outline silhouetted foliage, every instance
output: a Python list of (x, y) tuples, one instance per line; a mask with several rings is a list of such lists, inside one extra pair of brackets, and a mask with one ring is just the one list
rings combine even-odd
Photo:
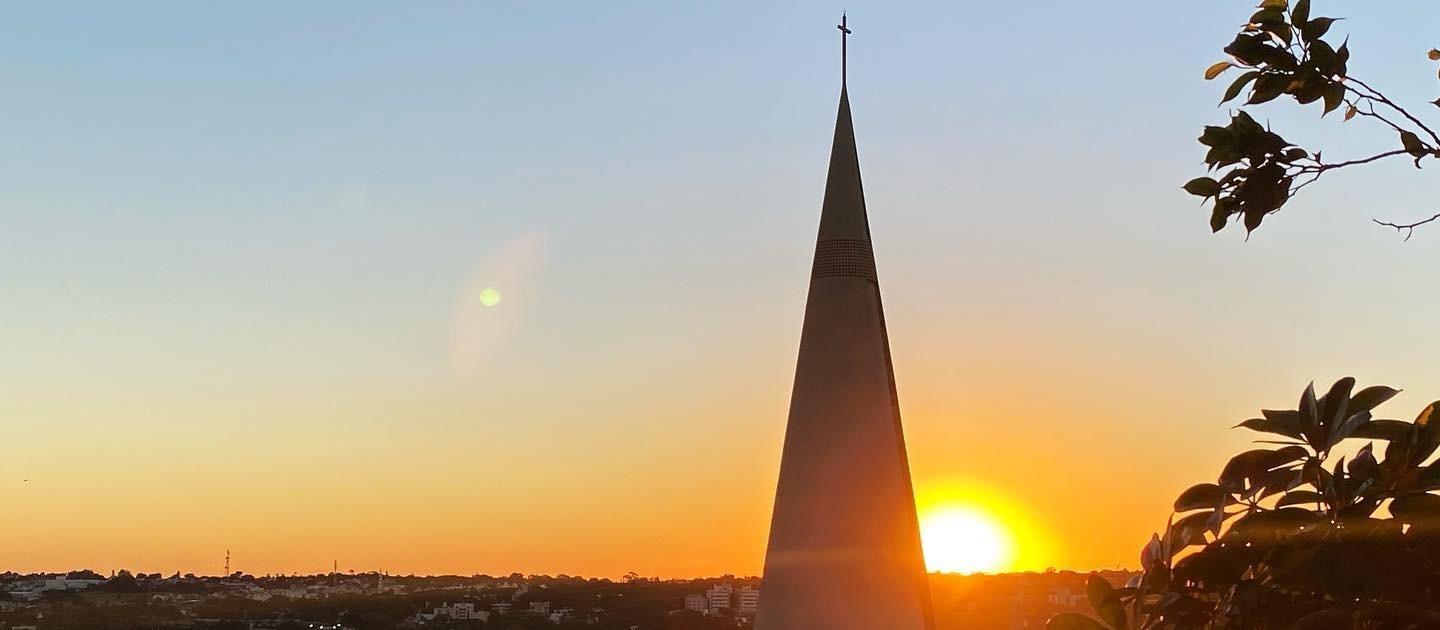
[[(1300, 191), (1331, 170), (1402, 156), (1412, 160), (1418, 169), (1425, 158), (1440, 157), (1440, 135), (1402, 106), (1347, 72), (1350, 56), (1347, 39), (1338, 43), (1326, 37), (1337, 18), (1312, 16), (1309, 0), (1263, 0), (1232, 42), (1223, 49), (1231, 58), (1208, 67), (1204, 78), (1215, 79), (1234, 67), (1244, 71), (1228, 85), (1220, 103), (1224, 104), (1245, 94), (1244, 106), (1257, 105), (1288, 96), (1300, 105), (1316, 104), (1325, 115), (1344, 107), (1344, 121), (1363, 117), (1385, 127), (1395, 137), (1394, 149), (1363, 158), (1326, 162), (1319, 151), (1312, 152), (1295, 145), (1261, 124), (1243, 109), (1236, 111), (1226, 126), (1206, 126), (1198, 141), (1208, 148), (1205, 161), (1212, 174), (1189, 181), (1183, 189), (1213, 204), (1209, 226), (1218, 233), (1236, 217), (1249, 233), (1260, 226), (1265, 217), (1279, 210)], [(1440, 218), (1440, 214), (1412, 223), (1375, 222), (1410, 233), (1417, 226)], [(1440, 62), (1440, 50), (1430, 50), (1429, 58)]]
[(101, 580), (105, 579), (103, 576), (91, 570), (85, 569), (87, 570), (79, 570), (66, 573), (64, 577), (67, 579), (76, 580)]
[(1346, 377), (1318, 397), (1312, 385), (1303, 391), (1296, 410), (1269, 410), (1237, 426), (1267, 434), (1261, 442), (1275, 446), (1246, 451), (1231, 458), (1214, 482), (1195, 485), (1180, 494), (1164, 533), (1155, 535), (1140, 555), (1143, 574), (1120, 589), (1095, 575), (1088, 580), (1088, 596), (1099, 620), (1073, 613), (1053, 617), (1050, 630), (1345, 628), (1387, 629), (1440, 628), (1440, 494), (1440, 464), (1427, 463), (1440, 445), (1440, 401), (1427, 406), (1413, 422), (1372, 418), (1373, 410), (1398, 392), (1382, 385), (1353, 391), (1354, 379)]
[(132, 593), (139, 592), (141, 588), (135, 576), (128, 571), (122, 569), (113, 577), (108, 580), (96, 590), (113, 593)]

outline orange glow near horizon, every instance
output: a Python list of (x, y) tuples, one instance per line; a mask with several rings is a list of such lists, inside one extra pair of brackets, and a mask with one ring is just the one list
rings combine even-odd
[(917, 509), (927, 571), (947, 573), (999, 573), (1013, 571), (1040, 570), (1049, 562), (1053, 553), (1048, 532), (1032, 514), (1019, 503), (1000, 491), (968, 481), (947, 480), (921, 490), (917, 499)]
[(1008, 570), (1014, 561), (1014, 543), (1011, 533), (992, 515), (979, 506), (959, 505), (940, 508), (926, 515), (920, 524), (921, 534), (927, 570), (934, 572), (957, 573), (996, 573)]

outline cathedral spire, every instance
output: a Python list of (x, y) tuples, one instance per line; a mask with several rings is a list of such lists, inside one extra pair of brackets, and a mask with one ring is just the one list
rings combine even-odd
[(849, 99), (847, 90), (842, 86), (838, 108), (823, 200), (818, 240), (851, 239), (869, 242), (870, 236)]
[[(934, 626), (886, 328), (871, 241), (847, 89), (843, 80), (825, 189), (769, 537), (756, 630), (932, 630)], [(842, 15), (842, 60), (849, 30)]]

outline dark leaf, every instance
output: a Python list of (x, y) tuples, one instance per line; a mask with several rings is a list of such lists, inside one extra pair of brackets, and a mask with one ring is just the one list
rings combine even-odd
[(1425, 491), (1440, 489), (1440, 462), (1429, 464), (1421, 470), (1415, 480), (1414, 489)]
[(1300, 446), (1289, 446), (1277, 450), (1257, 449), (1243, 452), (1231, 458), (1222, 471), (1219, 478), (1221, 488), (1236, 491), (1242, 488), (1245, 481), (1259, 482), (1269, 471), (1300, 459), (1308, 455), (1307, 448)]
[(1141, 551), (1140, 558), (1141, 562), (1140, 565), (1142, 569), (1148, 570), (1158, 562), (1168, 562), (1168, 558), (1165, 551), (1165, 546), (1162, 542), (1158, 534), (1152, 534), (1152, 538)]
[(1411, 155), (1418, 158), (1424, 156), (1427, 152), (1425, 145), (1415, 133), (1406, 130), (1400, 132), (1401, 141), (1404, 148)]
[(1219, 507), (1222, 501), (1226, 499), (1228, 495), (1217, 484), (1201, 483), (1187, 489), (1176, 499), (1174, 506), (1175, 512), (1183, 512), (1200, 509), (1213, 509)]
[(1344, 97), (1346, 90), (1344, 85), (1340, 83), (1331, 83), (1326, 89), (1323, 96), (1325, 105), (1323, 114), (1327, 114), (1336, 109), (1344, 103)]
[(1212, 519), (1217, 512), (1213, 511), (1199, 512), (1185, 516), (1171, 526), (1171, 539), (1176, 546), (1176, 550), (1195, 545), (1202, 545), (1206, 543), (1204, 534), (1211, 529)]
[(1203, 131), (1198, 141), (1204, 145), (1214, 147), (1228, 145), (1231, 139), (1231, 135), (1230, 130), (1224, 127), (1214, 126), (1206, 126)]
[(1261, 75), (1261, 71), (1251, 70), (1243, 74), (1234, 81), (1227, 89), (1220, 103), (1225, 103), (1236, 98), (1245, 87), (1245, 86)]
[(1436, 401), (1427, 406), (1415, 421), (1417, 442), (1413, 458), (1414, 463), (1418, 464), (1427, 459), (1440, 447), (1440, 419), (1436, 418), (1437, 406), (1440, 406), (1440, 401)]
[(1394, 420), (1379, 419), (1370, 421), (1355, 429), (1349, 437), (1364, 439), (1377, 439), (1391, 441), (1404, 440), (1410, 434), (1411, 424), (1406, 422)]
[(1373, 454), (1373, 443), (1369, 443), (1359, 451), (1356, 454), (1349, 464), (1348, 470), (1351, 477), (1366, 480), (1373, 480), (1374, 475), (1379, 471), (1378, 463)]
[(1317, 503), (1323, 503), (1325, 497), (1317, 492), (1305, 490), (1295, 490), (1286, 494), (1276, 503), (1276, 507), (1284, 507), (1293, 505)]
[(1305, 457), (1310, 453), (1305, 447), (1296, 445), (1286, 447), (1276, 450), (1266, 461), (1266, 465), (1271, 469), (1280, 467)]
[(1344, 440), (1352, 436), (1355, 431), (1370, 421), (1371, 415), (1369, 411), (1362, 411), (1351, 416), (1337, 426), (1330, 428), (1327, 444), (1327, 448), (1332, 448)]
[(1293, 507), (1286, 507), (1268, 511), (1250, 513), (1237, 519), (1225, 536), (1252, 542), (1270, 541), (1299, 534), (1303, 529), (1327, 517), (1306, 509)]
[(1341, 65), (1337, 51), (1324, 41), (1317, 41), (1311, 44), (1309, 61), (1321, 77), (1330, 78), (1339, 74), (1339, 69)]
[(1391, 503), (1389, 510), (1396, 519), (1409, 524), (1422, 524), (1431, 525), (1440, 524), (1440, 496), (1421, 493), (1423, 494), (1413, 494), (1397, 497)]
[(1301, 35), (1307, 41), (1313, 42), (1324, 36), (1328, 31), (1333, 23), (1338, 20), (1333, 18), (1323, 17), (1317, 17), (1308, 21), (1301, 29)]
[(1419, 440), (1419, 427), (1411, 423), (1406, 430), (1403, 436), (1388, 442), (1385, 451), (1385, 459), (1386, 467), (1393, 472), (1410, 468), (1414, 462), (1413, 455)]
[(1264, 74), (1256, 81), (1254, 90), (1246, 103), (1252, 105), (1264, 103), (1274, 99), (1283, 94), (1290, 81), (1286, 74)]
[(1300, 432), (1311, 446), (1318, 449), (1322, 443), (1319, 439), (1318, 430), (1320, 424), (1319, 417), (1319, 410), (1313, 383), (1312, 381), (1303, 392), (1297, 408), (1300, 420)]
[(1262, 3), (1261, 7), (1252, 15), (1249, 21), (1252, 24), (1270, 24), (1283, 23), (1285, 18), (1283, 6), (1269, 3)]
[(1264, 476), (1259, 485), (1261, 491), (1258, 496), (1259, 500), (1270, 496), (1288, 491), (1302, 484), (1302, 470), (1298, 468), (1272, 470)]
[(1262, 25), (1261, 30), (1275, 36), (1287, 46), (1291, 44), (1293, 40), (1293, 32), (1289, 24), (1285, 23), (1283, 11), (1278, 14), (1278, 20), (1269, 21)]
[(1284, 430), (1283, 435), (1301, 440), (1301, 420), (1299, 412), (1295, 410), (1262, 410), (1262, 414), (1264, 418), (1273, 422), (1277, 426)]
[(1304, 80), (1298, 78), (1292, 83), (1288, 92), (1293, 95), (1300, 104), (1308, 104), (1317, 101), (1327, 94), (1330, 84), (1317, 77), (1312, 77)]
[(1223, 229), (1227, 224), (1230, 213), (1222, 204), (1217, 203), (1212, 210), (1210, 225), (1212, 232), (1217, 232)]
[(1244, 210), (1242, 223), (1248, 232), (1252, 232), (1260, 226), (1267, 211), (1253, 207), (1249, 207)]
[(1345, 377), (1336, 381), (1324, 397), (1320, 416), (1322, 427), (1328, 429), (1338, 425), (1348, 416), (1348, 408), (1350, 397), (1356, 380), (1352, 377)]
[(1371, 386), (1363, 389), (1353, 395), (1349, 404), (1351, 413), (1357, 413), (1361, 411), (1370, 411), (1397, 395), (1400, 390), (1384, 386)]
[(1239, 33), (1231, 43), (1224, 48), (1224, 52), (1234, 57), (1243, 63), (1252, 66), (1262, 63), (1272, 49), (1267, 43), (1268, 39), (1266, 36), (1254, 33)]
[(1106, 630), (1105, 626), (1090, 618), (1077, 613), (1065, 612), (1067, 613), (1061, 613), (1049, 619), (1046, 626), (1047, 630)]
[(1260, 432), (1276, 434), (1297, 439), (1301, 436), (1293, 428), (1289, 427), (1283, 426), (1276, 422), (1267, 418), (1251, 418), (1231, 428), (1239, 428), (1241, 427)]
[(1205, 198), (1213, 197), (1220, 192), (1220, 184), (1212, 178), (1208, 177), (1201, 177), (1192, 180), (1186, 183), (1183, 188), (1187, 192), (1193, 195)]
[(1298, 0), (1291, 13), (1291, 22), (1297, 28), (1303, 28), (1309, 20), (1310, 8), (1311, 0)]
[(1110, 627), (1117, 630), (1128, 628), (1127, 617), (1123, 605), (1113, 587), (1104, 579), (1097, 574), (1091, 574), (1087, 582), (1087, 596), (1092, 607), (1104, 622)]
[(1257, 122), (1247, 111), (1239, 110), (1232, 119), (1232, 125), (1237, 132), (1259, 134), (1265, 131), (1264, 127)]

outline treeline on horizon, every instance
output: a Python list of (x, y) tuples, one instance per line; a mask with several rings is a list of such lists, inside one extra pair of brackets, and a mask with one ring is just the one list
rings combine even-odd
[[(760, 578), (728, 575), (690, 579), (654, 579), (631, 574), (620, 579), (538, 575), (408, 576), (388, 577), (378, 572), (257, 577), (238, 572), (229, 576), (170, 576), (119, 571), (105, 579), (93, 570), (59, 573), (0, 573), (0, 583), (61, 577), (105, 581), (86, 590), (47, 592), (40, 601), (0, 615), (0, 623), (25, 623), (41, 612), (50, 630), (135, 630), (163, 625), (225, 630), (233, 620), (300, 620), (343, 624), (356, 630), (393, 629), (417, 613), (445, 603), (511, 601), (519, 612), (506, 616), (492, 615), (490, 622), (456, 622), (440, 627), (473, 628), (554, 628), (548, 619), (523, 613), (531, 601), (549, 601), (554, 608), (569, 607), (577, 611), (577, 619), (560, 625), (582, 625), (594, 629), (710, 630), (735, 626), (736, 618), (723, 619), (680, 611), (685, 595), (701, 593), (711, 585), (724, 582), (761, 586)], [(1037, 624), (1057, 612), (1075, 610), (1048, 600), (1053, 593), (1083, 593), (1089, 574), (1072, 571), (1052, 571), (985, 575), (930, 574), (937, 627), (976, 630), (1007, 628), (1018, 618)], [(279, 595), (258, 601), (241, 595), (246, 590), (323, 584), (358, 584), (364, 592), (353, 591), (320, 598), (295, 598)], [(1134, 574), (1123, 571), (1107, 571), (1097, 574), (1119, 586)], [(595, 624), (585, 624), (586, 613), (603, 609)], [(402, 591), (379, 590), (380, 584), (404, 586)], [(164, 593), (182, 600), (156, 598)]]
[[(732, 574), (702, 577), (647, 577), (632, 573), (617, 579), (606, 577), (588, 577), (564, 574), (523, 574), (516, 571), (506, 575), (474, 574), (470, 575), (448, 574), (425, 575), (407, 574), (391, 574), (379, 571), (301, 574), (266, 574), (258, 575), (237, 571), (229, 575), (206, 575), (176, 572), (171, 574), (135, 572), (120, 568), (108, 577), (89, 568), (69, 571), (20, 573), (13, 571), (0, 572), (0, 582), (47, 579), (91, 580), (109, 582), (113, 580), (157, 581), (172, 580), (203, 581), (248, 581), (325, 580), (337, 578), (378, 578), (395, 581), (410, 581), (414, 580), (463, 585), (510, 582), (531, 585), (559, 583), (599, 583), (616, 584), (641, 583), (665, 583), (678, 584), (731, 582), (738, 583), (760, 583), (761, 576), (739, 576)], [(1027, 577), (1046, 576), (1069, 576), (1078, 579), (1082, 590), (1086, 576), (1096, 573), (1111, 583), (1121, 584), (1139, 571), (1128, 569), (1105, 569), (1093, 571), (1059, 570), (1051, 568), (1044, 571), (1026, 571), (964, 574), (936, 572), (928, 573), (931, 583), (961, 583), (999, 580), (1025, 582)]]

